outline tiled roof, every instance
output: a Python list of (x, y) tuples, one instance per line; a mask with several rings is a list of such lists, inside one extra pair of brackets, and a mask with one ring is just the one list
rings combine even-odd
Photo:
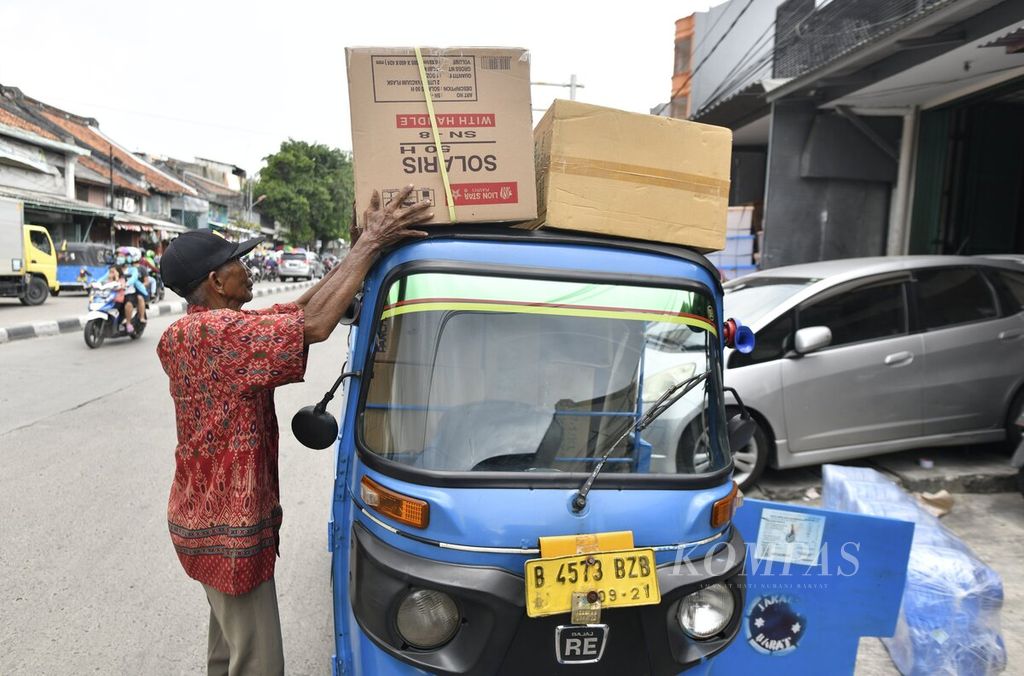
[(48, 139), (60, 141), (57, 135), (29, 121), (18, 115), (14, 114), (0, 106), (0, 123), (12, 127), (33, 133)]
[[(110, 174), (109, 165), (102, 164), (93, 159), (83, 157), (78, 160), (78, 163), (101, 177), (102, 184), (109, 185), (109, 180)], [(114, 184), (116, 187), (142, 195), (148, 195), (149, 191), (127, 180), (121, 172), (116, 170), (113, 172)], [(81, 177), (75, 176), (84, 180), (84, 176)]]
[(93, 150), (97, 155), (108, 156), (111, 152), (116, 159), (127, 167), (143, 175), (147, 182), (158, 192), (174, 194), (195, 194), (194, 189), (178, 181), (168, 177), (140, 159), (115, 145), (90, 126), (78, 122), (49, 109), (45, 109), (41, 112), (46, 118), (66, 131), (83, 144)]
[(239, 197), (241, 193), (222, 184), (190, 172), (184, 173), (184, 180), (202, 192), (228, 197)]

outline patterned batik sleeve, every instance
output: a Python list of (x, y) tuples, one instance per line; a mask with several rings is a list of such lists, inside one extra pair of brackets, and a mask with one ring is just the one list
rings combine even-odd
[(303, 311), (294, 303), (285, 303), (283, 304), (275, 304), (270, 307), (246, 312), (248, 313), (257, 315), (278, 314), (290, 314)]
[(236, 393), (272, 388), (282, 385), (302, 381), (306, 365), (306, 353), (304, 343), (304, 315), (303, 311), (272, 314), (259, 314), (247, 312), (215, 311), (210, 313), (212, 320), (203, 324), (210, 335), (205, 353), (212, 380)]

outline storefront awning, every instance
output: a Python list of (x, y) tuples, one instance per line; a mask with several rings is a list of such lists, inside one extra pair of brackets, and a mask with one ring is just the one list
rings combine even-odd
[(144, 216), (136, 214), (119, 213), (114, 216), (114, 225), (115, 229), (139, 232), (148, 232), (157, 233), (162, 239), (171, 234), (180, 234), (190, 229), (185, 226), (169, 221)]
[(29, 208), (33, 208), (42, 211), (76, 214), (109, 218), (114, 215), (114, 211), (108, 208), (82, 201), (51, 194), (0, 186), (0, 197), (5, 197), (20, 200)]

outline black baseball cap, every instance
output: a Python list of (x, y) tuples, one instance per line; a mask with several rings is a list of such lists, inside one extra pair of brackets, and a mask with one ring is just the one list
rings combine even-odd
[(180, 235), (172, 241), (162, 256), (160, 264), (161, 276), (165, 285), (182, 296), (192, 292), (210, 273), (225, 263), (248, 253), (265, 239), (261, 236), (239, 243), (229, 241), (210, 230), (191, 230)]

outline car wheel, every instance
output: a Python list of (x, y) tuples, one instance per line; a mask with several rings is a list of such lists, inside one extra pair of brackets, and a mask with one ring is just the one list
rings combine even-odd
[(1024, 436), (1024, 430), (1016, 423), (1024, 411), (1024, 389), (1014, 397), (1008, 411), (1005, 425), (1006, 433), (1004, 444), (1005, 449), (1011, 453), (1015, 451)]
[(40, 305), (45, 301), (49, 294), (49, 289), (45, 281), (39, 277), (32, 277), (29, 281), (24, 293), (20, 298), (22, 304), (30, 306)]
[[(772, 441), (762, 422), (755, 417), (751, 417), (756, 425), (751, 441), (747, 446), (732, 451), (734, 470), (733, 477), (742, 491), (752, 487), (758, 481), (767, 465)], [(726, 414), (730, 417), (739, 413), (739, 409), (728, 406)]]
[(700, 474), (708, 471), (711, 463), (711, 456), (709, 446), (709, 434), (702, 421), (702, 417), (698, 416), (683, 430), (677, 450), (676, 461), (677, 472), (681, 474)]
[(89, 348), (94, 349), (100, 347), (104, 341), (105, 337), (105, 321), (101, 319), (93, 319), (86, 323), (84, 331), (84, 338), (85, 342)]

